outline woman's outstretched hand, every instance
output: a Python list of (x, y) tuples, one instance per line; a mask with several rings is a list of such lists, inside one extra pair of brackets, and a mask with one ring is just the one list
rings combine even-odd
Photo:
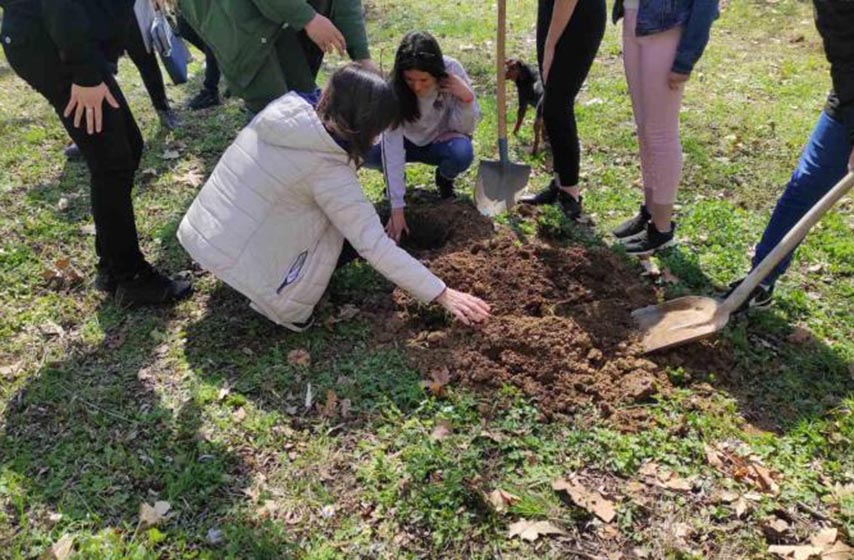
[(476, 296), (448, 288), (437, 297), (436, 301), (463, 323), (469, 325), (485, 321), (490, 315), (490, 308), (488, 304)]

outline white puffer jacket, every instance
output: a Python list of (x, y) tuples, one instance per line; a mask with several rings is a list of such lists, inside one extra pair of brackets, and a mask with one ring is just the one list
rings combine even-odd
[(200, 265), (250, 299), (255, 309), (276, 323), (293, 323), (307, 320), (327, 287), (346, 237), (362, 257), (387, 278), (423, 302), (430, 302), (442, 293), (446, 284), (388, 238), (373, 206), (364, 196), (355, 170), (346, 153), (326, 131), (312, 106), (296, 94), (290, 93), (273, 102), (246, 127), (224, 154), (180, 224), (178, 237), (182, 245)]

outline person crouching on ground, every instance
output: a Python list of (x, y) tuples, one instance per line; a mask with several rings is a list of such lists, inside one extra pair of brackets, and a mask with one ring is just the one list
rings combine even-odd
[(365, 167), (384, 170), (391, 207), (391, 215), (386, 227), (389, 236), (399, 242), (403, 234), (408, 231), (404, 213), (405, 179), (405, 162), (421, 162), (435, 167), (435, 183), (442, 199), (454, 197), (454, 180), (471, 166), (474, 158), (472, 138), (480, 115), (480, 111), (468, 76), (460, 63), (451, 57), (443, 56), (439, 43), (429, 33), (417, 31), (405, 35), (397, 51), (391, 81), (400, 104), (401, 125), (383, 134), (381, 143), (373, 147), (365, 158)]
[(477, 297), (451, 289), (386, 235), (375, 209), (362, 192), (356, 172), (381, 132), (396, 124), (398, 113), (395, 92), (380, 76), (351, 62), (333, 74), (315, 109), (307, 98), (295, 92), (284, 95), (259, 113), (228, 148), (181, 222), (177, 237), (192, 257), (202, 266), (251, 300), (251, 307), (278, 324), (298, 332), (311, 326), (313, 309), (322, 296), (341, 257), (345, 239), (380, 273), (424, 303), (437, 302), (465, 324), (481, 322), (489, 316), (489, 306)]

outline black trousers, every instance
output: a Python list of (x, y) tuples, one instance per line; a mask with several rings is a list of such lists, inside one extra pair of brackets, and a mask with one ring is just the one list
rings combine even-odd
[[(105, 56), (102, 61), (104, 82), (120, 106), (118, 110), (104, 103), (102, 132), (90, 135), (86, 132), (85, 123), (79, 128), (73, 127), (73, 115), (66, 119), (62, 115), (69, 101), (72, 79), (69, 69), (61, 60), (57, 48), (41, 23), (34, 22), (26, 28), (5, 32), (12, 37), (8, 44), (3, 44), (6, 57), (13, 70), (52, 105), (66, 129), (83, 154), (91, 175), (90, 198), (96, 233), (96, 252), (100, 259), (99, 266), (112, 274), (119, 280), (130, 277), (146, 265), (139, 247), (131, 196), (134, 174), (138, 167), (143, 149), (143, 139), (126, 100), (111, 73)], [(5, 17), (11, 18), (11, 9), (7, 9)]]
[[(548, 80), (544, 85), (544, 98), (542, 104), (544, 122), (552, 148), (555, 172), (559, 175), (561, 186), (573, 186), (579, 183), (580, 155), (580, 146), (575, 115), (575, 101), (592, 65), (604, 35), (607, 18), (606, 0), (578, 0), (575, 10), (556, 46)], [(554, 0), (539, 0), (537, 28), (537, 51), (540, 70), (542, 75), (545, 44), (555, 2)]]
[(212, 51), (184, 18), (179, 13), (177, 18), (178, 28), (178, 33), (204, 54), (205, 58), (205, 76), (203, 86), (207, 91), (217, 91), (221, 75), (216, 59)]
[(128, 55), (139, 72), (154, 108), (159, 111), (169, 110), (164, 81), (154, 50), (150, 52), (146, 51), (144, 40), (136, 18), (133, 16), (127, 29), (125, 47)]

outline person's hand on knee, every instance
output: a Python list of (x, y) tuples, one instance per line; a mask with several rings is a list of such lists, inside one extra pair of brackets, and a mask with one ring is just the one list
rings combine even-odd
[(306, 25), (304, 29), (309, 37), (322, 51), (327, 53), (334, 49), (343, 57), (346, 53), (346, 41), (343, 35), (332, 22), (332, 21), (320, 14), (316, 14)]
[(75, 128), (79, 127), (85, 114), (87, 131), (89, 135), (102, 132), (103, 114), (103, 104), (105, 100), (114, 108), (118, 109), (119, 105), (104, 82), (98, 85), (89, 87), (72, 84), (70, 98), (63, 114), (67, 119), (74, 112), (73, 124)]

